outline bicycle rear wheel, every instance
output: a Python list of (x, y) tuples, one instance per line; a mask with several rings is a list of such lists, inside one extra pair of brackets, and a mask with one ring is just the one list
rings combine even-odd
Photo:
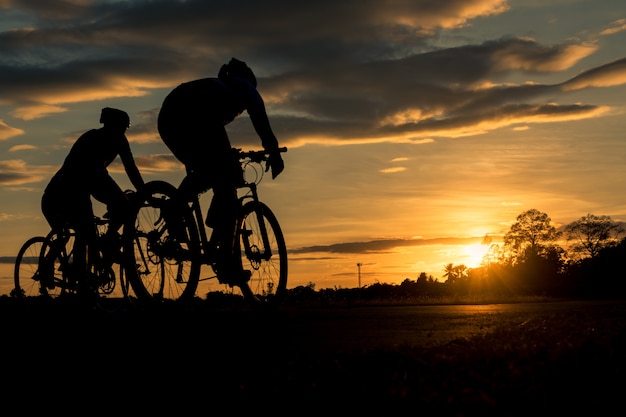
[(124, 252), (133, 259), (130, 260), (135, 267), (126, 270), (129, 281), (138, 299), (148, 301), (182, 300), (192, 298), (197, 288), (201, 266), (199, 240), (195, 219), (188, 205), (175, 199), (178, 190), (169, 183), (162, 181), (152, 181), (147, 183), (137, 196), (139, 201), (136, 214), (129, 224), (124, 227)]
[(240, 286), (243, 295), (254, 303), (262, 305), (276, 305), (282, 300), (286, 292), (288, 267), (287, 258), (287, 251), (283, 234), (279, 224), (275, 216), (268, 206), (261, 202), (247, 202), (242, 209), (242, 215), (238, 227), (239, 245), (238, 249), (243, 268), (252, 272), (249, 282)]

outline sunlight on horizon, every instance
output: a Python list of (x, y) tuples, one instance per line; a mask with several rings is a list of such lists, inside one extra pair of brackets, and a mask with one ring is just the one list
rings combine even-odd
[(469, 268), (475, 268), (480, 266), (485, 255), (489, 249), (489, 245), (478, 243), (464, 246), (460, 258), (465, 259), (465, 262), (459, 262), (465, 264)]

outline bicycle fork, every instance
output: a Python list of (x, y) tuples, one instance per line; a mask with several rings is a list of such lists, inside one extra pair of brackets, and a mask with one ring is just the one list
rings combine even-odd
[[(272, 251), (266, 224), (264, 220), (263, 205), (259, 203), (256, 184), (252, 183), (248, 184), (251, 194), (252, 195), (247, 197), (252, 199), (253, 209), (251, 215), (254, 215), (259, 228), (259, 232), (262, 240), (260, 248), (252, 246), (249, 238), (253, 233), (253, 231), (246, 228), (245, 218), (241, 217), (239, 234), (243, 242), (245, 252), (248, 259), (254, 259), (257, 263), (262, 260), (267, 261), (272, 257)], [(245, 197), (241, 197), (242, 202), (241, 206), (242, 210), (245, 205), (243, 201)], [(255, 260), (255, 254), (259, 258)]]

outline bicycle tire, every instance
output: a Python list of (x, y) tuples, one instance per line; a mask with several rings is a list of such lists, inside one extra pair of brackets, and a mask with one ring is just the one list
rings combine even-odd
[[(65, 291), (66, 285), (56, 285), (61, 282), (66, 282), (66, 278), (62, 271), (61, 265), (67, 264), (67, 252), (65, 250), (60, 253), (51, 254), (51, 251), (55, 250), (52, 242), (56, 237), (56, 233), (50, 232), (46, 237), (40, 236), (35, 236), (26, 241), (20, 249), (16, 258), (14, 270), (14, 288), (11, 294), (16, 297), (26, 297), (43, 296), (56, 297)], [(49, 265), (49, 271), (44, 271), (41, 266), (49, 260), (51, 256), (54, 258)]]
[[(239, 286), (244, 296), (255, 304), (271, 306), (279, 304), (285, 296), (288, 276), (287, 250), (283, 233), (276, 217), (267, 205), (261, 202), (251, 201), (243, 205), (238, 226), (238, 243), (237, 254), (241, 259), (243, 268), (252, 271), (251, 279), (246, 283)], [(264, 241), (261, 226), (266, 230), (268, 247)]]
[(130, 263), (135, 266), (126, 270), (128, 278), (135, 294), (140, 301), (159, 302), (170, 300), (174, 301), (191, 299), (194, 295), (198, 285), (201, 267), (199, 238), (196, 221), (188, 205), (176, 199), (177, 189), (166, 181), (149, 181), (138, 193), (135, 215), (124, 228), (124, 252), (130, 256)]
[(38, 296), (42, 295), (41, 290), (41, 284), (38, 273), (39, 265), (39, 261), (46, 239), (44, 236), (36, 236), (27, 240), (20, 249), (16, 258), (14, 268), (14, 288), (11, 293), (12, 296), (20, 298)]

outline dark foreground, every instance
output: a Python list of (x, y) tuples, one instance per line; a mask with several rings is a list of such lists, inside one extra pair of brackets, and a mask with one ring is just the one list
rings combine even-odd
[(238, 415), (270, 412), (275, 415), (299, 415), (351, 413), (395, 415), (514, 416), (547, 414), (597, 415), (623, 408), (626, 383), (626, 302), (558, 302), (497, 306), (354, 306), (332, 307), (291, 306), (272, 311), (259, 312), (243, 307), (218, 308), (205, 301), (185, 306), (172, 305), (149, 309), (130, 309), (111, 314), (59, 303), (19, 303), (7, 298), (0, 298), (2, 318), (2, 401), (6, 409), (23, 415), (39, 411), (78, 412), (82, 414), (215, 414)]

